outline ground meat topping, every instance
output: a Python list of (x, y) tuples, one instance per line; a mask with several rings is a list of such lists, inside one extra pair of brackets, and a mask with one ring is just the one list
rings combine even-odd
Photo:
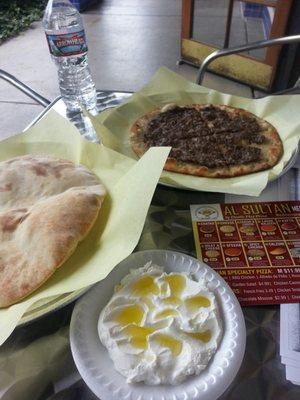
[(261, 132), (261, 128), (254, 117), (234, 114), (210, 105), (200, 110), (190, 107), (175, 107), (161, 113), (149, 121), (144, 132), (144, 139), (147, 146), (172, 146), (170, 156), (180, 161), (203, 165), (209, 168), (223, 167), (260, 161), (262, 157), (260, 148), (255, 146), (266, 142), (266, 138)]

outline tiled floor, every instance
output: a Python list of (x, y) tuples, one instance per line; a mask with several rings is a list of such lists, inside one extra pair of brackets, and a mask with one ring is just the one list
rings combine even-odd
[[(195, 80), (197, 69), (186, 65), (177, 66), (176, 62), (180, 55), (181, 0), (103, 0), (83, 14), (84, 22), (88, 39), (90, 64), (93, 76), (97, 87), (102, 89), (136, 91), (148, 82), (151, 77), (160, 66), (164, 65), (191, 80)], [(8, 71), (50, 100), (59, 95), (57, 80), (56, 67), (51, 62), (41, 22), (37, 22), (28, 30), (17, 37), (7, 41), (0, 46), (0, 68)], [(0, 138), (22, 130), (43, 108), (33, 104), (32, 100), (5, 82), (0, 80)], [(252, 94), (247, 87), (229, 81), (211, 74), (207, 74), (203, 83), (205, 86), (248, 97)], [(224, 22), (224, 0), (201, 0), (206, 8), (200, 13), (206, 12), (208, 17), (216, 15)], [(216, 30), (212, 35), (220, 35)], [(238, 40), (245, 40), (242, 36)], [(244, 28), (240, 25), (240, 31)], [(213, 9), (212, 3), (216, 4)]]

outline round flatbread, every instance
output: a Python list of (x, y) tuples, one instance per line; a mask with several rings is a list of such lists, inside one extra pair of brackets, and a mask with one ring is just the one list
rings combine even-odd
[(164, 168), (166, 170), (180, 173), (213, 178), (219, 178), (234, 177), (268, 169), (277, 164), (283, 154), (283, 145), (277, 130), (268, 122), (243, 109), (222, 105), (202, 105), (194, 104), (180, 107), (173, 104), (156, 109), (140, 117), (131, 128), (130, 140), (133, 151), (140, 157), (152, 146), (171, 146), (172, 150)]
[(87, 235), (97, 218), (105, 193), (105, 189), (98, 177), (86, 168), (69, 161), (46, 156), (32, 156), (28, 155), (8, 160), (0, 163), (0, 307), (6, 307), (17, 302), (34, 291), (46, 281), (72, 254), (80, 241)]

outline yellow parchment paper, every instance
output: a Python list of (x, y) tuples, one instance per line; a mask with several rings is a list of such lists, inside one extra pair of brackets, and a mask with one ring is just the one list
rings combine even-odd
[(86, 166), (99, 176), (106, 188), (108, 193), (105, 199), (98, 218), (92, 230), (83, 242), (81, 242), (74, 253), (40, 289), (16, 305), (0, 310), (0, 344), (2, 344), (11, 333), (26, 310), (35, 302), (40, 299), (73, 291), (90, 285), (104, 278), (116, 265), (133, 251), (138, 242), (155, 188), (170, 149), (166, 148), (155, 148), (148, 152), (137, 162), (123, 155), (105, 147), (83, 140), (75, 127), (52, 110), (37, 124), (25, 133), (13, 137), (1, 142), (0, 147), (0, 161), (24, 154), (47, 154), (68, 159), (76, 163), (80, 163)]
[(284, 155), (278, 164), (270, 170), (247, 175), (240, 177), (223, 179), (203, 178), (163, 171), (161, 178), (162, 182), (180, 187), (206, 191), (258, 196), (266, 186), (269, 180), (279, 175), (297, 147), (300, 136), (300, 120), (299, 116), (300, 104), (300, 95), (271, 96), (261, 99), (249, 99), (232, 95), (226, 94), (197, 85), (186, 80), (182, 77), (162, 66), (158, 71), (147, 86), (133, 95), (123, 104), (111, 111), (104, 112), (98, 116), (93, 118), (95, 129), (105, 145), (133, 159), (137, 159), (130, 146), (129, 134), (132, 124), (143, 114), (157, 107), (170, 103), (176, 103), (180, 105), (199, 103), (223, 104), (245, 109), (268, 121), (277, 129), (284, 144)]

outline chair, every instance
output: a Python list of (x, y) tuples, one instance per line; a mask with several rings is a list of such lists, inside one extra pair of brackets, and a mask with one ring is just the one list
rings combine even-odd
[[(197, 84), (201, 84), (203, 80), (204, 75), (210, 63), (219, 58), (230, 55), (252, 50), (271, 46), (276, 45), (290, 44), (295, 43), (300, 43), (300, 35), (292, 35), (294, 36), (283, 37), (272, 39), (260, 41), (252, 43), (246, 45), (238, 46), (230, 48), (226, 48), (215, 51), (208, 56), (204, 60), (200, 66), (197, 76), (196, 81)], [(286, 94), (291, 93), (300, 93), (300, 83), (298, 78), (295, 86), (291, 88), (274, 93), (274, 95)]]

